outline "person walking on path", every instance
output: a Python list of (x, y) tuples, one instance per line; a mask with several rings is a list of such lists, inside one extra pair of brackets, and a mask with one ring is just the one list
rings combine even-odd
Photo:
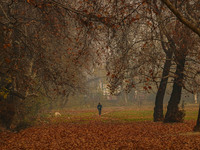
[(99, 116), (101, 116), (102, 105), (99, 103), (97, 106), (97, 108), (99, 112)]

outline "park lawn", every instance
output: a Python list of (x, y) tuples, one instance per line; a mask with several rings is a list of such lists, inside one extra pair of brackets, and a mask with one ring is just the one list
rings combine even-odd
[(198, 112), (198, 110), (186, 110), (186, 113), (185, 120), (197, 120)]
[[(130, 107), (126, 108), (126, 107), (115, 109), (117, 108), (105, 108), (102, 110), (102, 114), (100, 118), (98, 115), (98, 113), (96, 109), (88, 109), (80, 110), (64, 110), (60, 111), (62, 115), (60, 117), (56, 117), (52, 115), (50, 115), (47, 117), (50, 123), (55, 123), (53, 124), (66, 122), (71, 123), (69, 122), (78, 123), (85, 123), (96, 120), (104, 122), (116, 122), (123, 123), (128, 122), (153, 121), (153, 109), (133, 109)], [(189, 107), (185, 109), (186, 115), (184, 120), (186, 121), (189, 120), (194, 121), (197, 119), (198, 113), (198, 109), (196, 106), (193, 110)], [(166, 110), (164, 110), (164, 115), (166, 112)]]
[[(128, 122), (143, 121), (153, 121), (153, 110), (136, 110), (138, 111), (134, 110), (125, 110), (121, 111), (116, 111), (109, 114), (104, 115), (111, 119), (115, 118), (116, 119), (119, 121)], [(184, 120), (196, 120), (198, 115), (198, 110), (185, 110), (186, 115), (185, 116)], [(165, 115), (166, 111), (166, 109), (164, 112)]]
[(107, 117), (109, 121), (109, 119), (114, 119), (119, 121), (120, 122), (127, 122), (142, 121), (152, 121), (153, 111), (149, 110), (123, 110), (119, 111), (115, 111), (104, 115), (106, 116), (104, 117)]

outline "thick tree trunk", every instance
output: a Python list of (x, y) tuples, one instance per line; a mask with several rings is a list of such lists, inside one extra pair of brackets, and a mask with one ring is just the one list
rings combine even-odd
[(199, 109), (198, 116), (197, 120), (196, 125), (193, 130), (194, 131), (200, 131), (200, 106), (199, 104)]
[(175, 76), (173, 87), (172, 93), (170, 99), (168, 103), (167, 112), (165, 116), (164, 122), (182, 122), (183, 120), (184, 114), (183, 112), (179, 110), (178, 105), (180, 102), (181, 99), (182, 85), (183, 87), (182, 82), (184, 77), (183, 73), (185, 64), (185, 57), (187, 56), (181, 55), (183, 56), (178, 56), (183, 58), (179, 59), (181, 58), (178, 59), (176, 71)]
[(8, 99), (3, 99), (5, 100), (1, 101), (0, 106), (1, 104), (0, 109), (0, 121), (5, 128), (9, 130), (11, 125), (13, 121), (13, 119), (16, 113), (16, 104), (15, 99), (14, 99), (12, 94), (11, 94), (6, 98)]
[(153, 118), (154, 116), (154, 122), (161, 121), (163, 121), (164, 118), (163, 113), (163, 102), (166, 89), (168, 80), (168, 77), (171, 65), (172, 52), (170, 52), (167, 56), (167, 58), (165, 62), (163, 71), (162, 75), (162, 79), (161, 79), (160, 83), (156, 96), (154, 111)]

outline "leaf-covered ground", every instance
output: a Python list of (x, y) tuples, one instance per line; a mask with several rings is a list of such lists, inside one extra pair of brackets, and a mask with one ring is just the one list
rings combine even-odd
[(165, 124), (160, 122), (156, 123), (152, 122), (153, 109), (142, 110), (130, 109), (119, 107), (121, 108), (104, 108), (102, 116), (98, 118), (96, 109), (92, 110), (82, 110), (84, 111), (71, 110), (61, 111), (62, 116), (58, 117), (53, 117), (53, 112), (48, 115), (44, 115), (38, 120), (39, 124), (36, 126), (22, 130), (18, 133), (8, 132), (0, 132), (0, 150), (68, 150), (72, 149), (99, 150), (131, 149), (141, 150), (145, 149), (156, 150), (194, 150), (200, 149), (200, 133), (195, 133), (191, 131), (195, 125), (195, 120), (193, 117), (197, 118), (198, 109), (187, 109), (186, 114), (186, 121), (182, 123)]
[(24, 149), (31, 150), (31, 149), (38, 150), (58, 150), (81, 149), (86, 149), (90, 150), (95, 149), (112, 149), (110, 150), (119, 149), (152, 149), (159, 150), (163, 149), (178, 150), (186, 149), (187, 150), (195, 149), (200, 149), (200, 134), (191, 133), (193, 127), (195, 123), (194, 121), (187, 121), (184, 123), (178, 123), (170, 124), (156, 123), (149, 121), (125, 123), (109, 122), (102, 122), (100, 118), (94, 121), (90, 121), (86, 123), (69, 123), (51, 124), (41, 125), (37, 127), (32, 127), (21, 131), (17, 133), (5, 132), (0, 133), (0, 149), (3, 150), (26, 150)]

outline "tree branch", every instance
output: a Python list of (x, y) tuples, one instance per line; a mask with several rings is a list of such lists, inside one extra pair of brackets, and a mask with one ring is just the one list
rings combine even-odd
[(172, 12), (180, 21), (181, 22), (189, 28), (194, 32), (200, 37), (200, 29), (197, 24), (198, 23), (194, 23), (185, 18), (172, 4), (169, 0), (161, 0)]
[(11, 91), (11, 94), (18, 97), (22, 99), (25, 99), (25, 97), (20, 93), (16, 91)]

